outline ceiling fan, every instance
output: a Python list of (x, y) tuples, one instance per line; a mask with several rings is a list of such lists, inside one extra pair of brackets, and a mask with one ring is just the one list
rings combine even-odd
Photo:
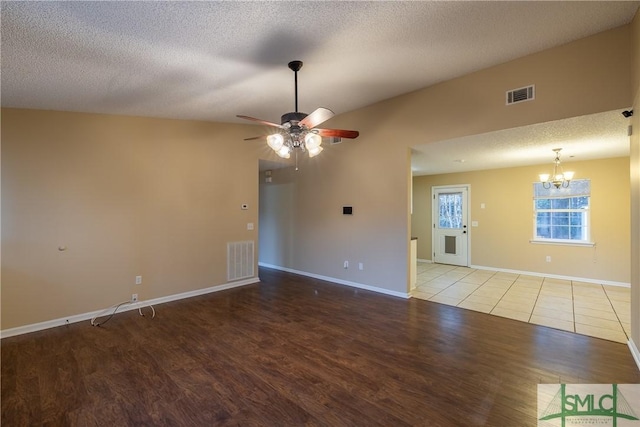
[(243, 115), (236, 115), (240, 118), (253, 121), (274, 127), (278, 129), (274, 134), (245, 138), (245, 141), (265, 138), (268, 145), (282, 158), (290, 158), (290, 152), (295, 151), (297, 160), (298, 149), (302, 152), (308, 152), (309, 157), (313, 157), (319, 154), (323, 149), (321, 145), (323, 137), (334, 137), (354, 139), (359, 136), (359, 131), (315, 128), (335, 115), (330, 109), (320, 107), (309, 114), (298, 112), (298, 95), (297, 74), (304, 62), (298, 60), (289, 62), (288, 66), (294, 73), (295, 95), (295, 112), (284, 113), (281, 117), (281, 124), (275, 123)]

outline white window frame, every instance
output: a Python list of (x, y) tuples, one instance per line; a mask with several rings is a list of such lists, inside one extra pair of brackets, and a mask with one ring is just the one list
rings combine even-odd
[[(539, 182), (533, 183), (533, 201), (532, 205), (533, 209), (533, 238), (529, 242), (539, 244), (547, 244), (577, 246), (594, 246), (595, 243), (591, 241), (591, 220), (590, 216), (591, 204), (590, 180), (585, 179), (583, 180), (573, 180), (574, 187), (555, 189), (547, 190), (550, 195), (546, 197), (536, 196), (536, 187), (543, 185)], [(537, 220), (539, 212), (549, 212), (553, 213), (557, 212), (580, 213), (583, 215), (582, 228), (582, 239), (557, 239), (541, 237), (537, 235), (538, 226)], [(576, 197), (587, 196), (589, 201), (589, 205), (587, 209), (536, 209), (536, 200), (541, 199), (555, 199)], [(577, 181), (587, 181), (589, 190), (587, 193), (583, 192), (582, 193), (573, 191), (576, 186)]]

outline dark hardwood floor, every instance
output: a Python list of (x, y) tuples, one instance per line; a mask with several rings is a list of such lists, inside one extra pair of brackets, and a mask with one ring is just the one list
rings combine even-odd
[(136, 311), (118, 314), (102, 327), (91, 327), (89, 321), (1, 340), (1, 426), (383, 426), (536, 426), (536, 387), (538, 383), (639, 383), (640, 374), (626, 345), (416, 299), (405, 300), (271, 270), (260, 269), (262, 283), (157, 306), (157, 318), (140, 317)]

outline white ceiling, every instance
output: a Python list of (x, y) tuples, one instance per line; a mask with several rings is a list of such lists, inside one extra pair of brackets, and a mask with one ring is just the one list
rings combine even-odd
[[(262, 2), (102, 2), (64, 1), (34, 2), (2, 1), (2, 23), (1, 106), (233, 122), (237, 113), (277, 122), (283, 113), (294, 110), (293, 74), (285, 65), (296, 58), (306, 63), (299, 74), (299, 110), (309, 112), (319, 106), (330, 108), (338, 114), (625, 24), (629, 23), (639, 7), (640, 1), (536, 2), (425, 1), (359, 2), (335, 1)], [(451, 144), (439, 143), (439, 148), (467, 145), (465, 166), (487, 164), (497, 156), (481, 152), (472, 160), (470, 141), (458, 140)], [(516, 148), (516, 140), (501, 133), (484, 142), (499, 152), (505, 166), (504, 147)], [(419, 168), (427, 168), (435, 150), (421, 156)], [(525, 150), (540, 145), (529, 140), (521, 140)]]

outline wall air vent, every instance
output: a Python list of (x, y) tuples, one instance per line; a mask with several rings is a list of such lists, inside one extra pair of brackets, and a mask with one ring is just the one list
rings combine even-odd
[(342, 142), (342, 139), (339, 137), (330, 137), (329, 139), (329, 143), (332, 144), (338, 144)]
[(506, 105), (509, 105), (522, 102), (529, 101), (535, 99), (535, 88), (534, 84), (529, 86), (520, 88), (512, 90), (506, 92)]
[(239, 242), (227, 242), (227, 277), (228, 281), (231, 281), (246, 278), (254, 277), (254, 241), (241, 241)]

